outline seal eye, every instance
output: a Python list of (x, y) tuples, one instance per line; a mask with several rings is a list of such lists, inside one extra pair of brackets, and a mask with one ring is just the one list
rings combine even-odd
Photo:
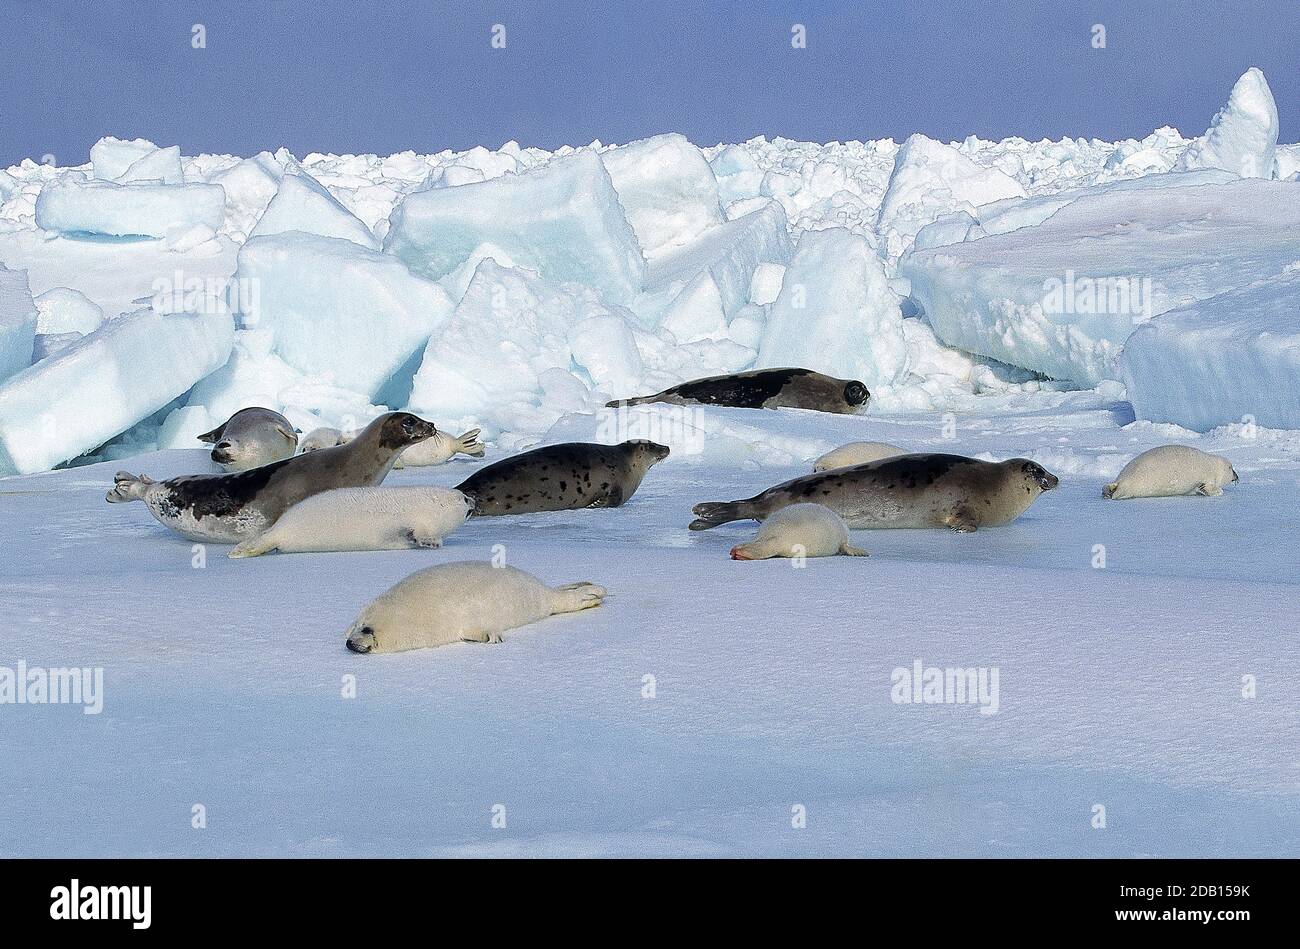
[(403, 420), (402, 427), (403, 431), (408, 434), (412, 434), (415, 428), (414, 421), (414, 417), (408, 416)]

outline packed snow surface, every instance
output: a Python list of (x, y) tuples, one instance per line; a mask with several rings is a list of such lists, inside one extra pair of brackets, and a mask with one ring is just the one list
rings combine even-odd
[[(623, 508), (470, 520), (437, 551), (273, 555), (230, 561), (222, 545), (198, 549), (158, 525), (141, 506), (103, 503), (116, 463), (4, 481), (5, 537), (23, 551), (0, 562), (4, 665), (102, 667), (103, 712), (89, 716), (75, 706), (0, 706), (9, 736), (40, 753), (0, 757), (3, 855), (611, 855), (1292, 856), (1300, 845), (1300, 730), (1294, 700), (1300, 653), (1289, 623), (1300, 603), (1292, 541), (1300, 495), (1300, 435), (1230, 426), (1205, 436), (1126, 419), (1126, 406), (1089, 392), (1021, 400), (990, 397), (985, 411), (961, 415), (950, 440), (940, 418), (913, 414), (850, 418), (795, 411), (701, 410), (702, 441), (685, 438)], [(871, 557), (738, 563), (727, 552), (756, 532), (752, 522), (695, 534), (685, 529), (695, 502), (742, 497), (804, 471), (829, 447), (860, 439), (988, 457), (1031, 456), (1063, 479), (1010, 526), (964, 535), (938, 531), (853, 531)], [(497, 556), (553, 585), (589, 580), (610, 589), (604, 606), (506, 633), (502, 645), (463, 644), (382, 657), (348, 653), (344, 633), (367, 602), (408, 574), (435, 563)], [(1171, 440), (1229, 456), (1243, 479), (1218, 498), (1103, 501), (1100, 490), (1133, 454)], [(905, 704), (893, 701), (895, 675), (922, 667), (998, 669), (997, 713), (982, 714), (977, 704)], [(497, 454), (393, 473), (388, 483), (454, 485)], [(138, 457), (132, 466), (157, 478), (208, 468), (204, 451)], [(589, 437), (597, 420), (583, 415), (548, 438)], [(676, 414), (659, 408), (647, 414), (671, 441)], [(191, 827), (195, 805), (205, 809), (206, 830)], [(1105, 808), (1106, 829), (1092, 827), (1098, 804)]]
[[(678, 135), (546, 151), (513, 143), (431, 155), (184, 155), (167, 143), (104, 137), (81, 168), (25, 162), (0, 172), (0, 477), (0, 717), (30, 754), (0, 756), (0, 855), (1294, 855), (1300, 845), (1300, 740), (1293, 696), (1300, 656), (1287, 620), (1297, 609), (1294, 511), (1300, 498), (1300, 146), (1277, 144), (1277, 106), (1261, 73), (1249, 70), (1197, 138), (1163, 127), (1138, 140), (796, 142), (777, 137), (700, 148)], [(195, 437), (251, 404), (282, 411), (298, 429), (355, 429), (386, 410), (411, 408), (452, 432), (481, 427), (488, 457), (393, 472), (389, 483), (455, 485), (477, 467), (542, 442), (653, 439), (673, 448), (622, 509), (470, 520), (440, 551), (276, 555), (237, 562), (166, 532), (142, 506), (103, 502), (117, 468), (158, 478), (215, 470)], [(749, 497), (852, 441), (1039, 462), (1063, 481), (1008, 527), (961, 536), (941, 531), (853, 533), (871, 557), (737, 564), (726, 555), (755, 525), (688, 533), (692, 504)], [(365, 657), (345, 651), (342, 634), (364, 605), (403, 576), (436, 562), (499, 557), (554, 584), (591, 580), (612, 591), (602, 607), (513, 632), (500, 644)], [(609, 412), (602, 405), (707, 375), (796, 364), (868, 383), (872, 398), (864, 416), (653, 405)], [(1242, 477), (1218, 498), (1103, 501), (1100, 491), (1136, 453), (1172, 442), (1227, 456)], [(6, 668), (102, 667), (102, 711), (4, 702)], [(916, 668), (996, 673), (1001, 690), (976, 704), (899, 701)]]

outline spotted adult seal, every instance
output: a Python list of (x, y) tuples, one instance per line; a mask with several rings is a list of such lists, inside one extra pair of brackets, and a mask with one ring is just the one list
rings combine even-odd
[(837, 379), (802, 367), (757, 370), (703, 378), (683, 383), (652, 395), (608, 402), (606, 408), (615, 408), (660, 402), (680, 405), (700, 404), (744, 408), (799, 408), (838, 414), (854, 414), (869, 401), (870, 395), (866, 386), (859, 381)]
[(607, 590), (585, 581), (552, 588), (524, 571), (508, 566), (497, 567), (485, 562), (455, 562), (427, 568), (405, 578), (369, 604), (347, 631), (346, 647), (356, 653), (382, 653), (439, 646), (457, 642), (501, 642), (501, 633), (560, 613), (580, 611), (600, 605)]
[(1240, 479), (1228, 459), (1182, 445), (1166, 445), (1151, 449), (1136, 456), (1121, 471), (1116, 481), (1106, 485), (1103, 490), (1103, 498), (1122, 499), (1196, 495), (1219, 496), (1227, 484), (1236, 482)]
[(187, 475), (160, 482), (120, 471), (106, 497), (110, 504), (143, 500), (157, 521), (186, 537), (197, 541), (236, 542), (257, 535), (274, 523), (288, 508), (314, 494), (336, 488), (371, 486), (381, 484), (401, 450), (432, 435), (434, 426), (409, 413), (399, 412), (378, 416), (349, 444), (300, 455), (242, 472), (219, 475)]
[(963, 532), (1004, 524), (1021, 515), (1042, 492), (1055, 488), (1060, 480), (1033, 461), (1020, 458), (994, 463), (950, 454), (908, 454), (855, 466), (834, 469), (791, 479), (748, 499), (729, 502), (707, 502), (694, 506), (697, 519), (689, 525), (691, 530), (704, 530), (732, 521), (746, 519), (764, 520), (776, 511), (793, 504), (807, 502), (823, 504), (844, 518), (851, 528), (921, 528), (944, 527)]
[(279, 413), (265, 407), (248, 407), (240, 410), (215, 429), (197, 436), (199, 441), (212, 445), (211, 458), (229, 471), (242, 471), (291, 457), (298, 445), (298, 431), (286, 417)]
[(456, 487), (476, 501), (475, 516), (485, 516), (608, 507), (618, 507), (632, 497), (649, 468), (669, 455), (669, 447), (645, 440), (630, 440), (613, 446), (590, 443), (567, 443), (545, 446), (504, 459), (477, 471)]
[(850, 544), (848, 527), (840, 516), (824, 505), (813, 503), (796, 503), (780, 509), (764, 520), (754, 541), (732, 547), (730, 555), (733, 560), (755, 560), (779, 557), (821, 557), (842, 554), (850, 556), (868, 556), (868, 552)]

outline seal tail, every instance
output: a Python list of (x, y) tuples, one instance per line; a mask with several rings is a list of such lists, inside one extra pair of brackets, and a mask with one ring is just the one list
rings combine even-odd
[(627, 399), (613, 400), (605, 404), (605, 408), (623, 408), (652, 403), (657, 400), (657, 396), (636, 397)]
[(278, 548), (278, 542), (270, 538), (272, 531), (268, 530), (261, 534), (237, 544), (228, 554), (229, 558), (235, 559), (260, 556)]
[(585, 581), (560, 586), (553, 589), (554, 596), (553, 613), (575, 612), (601, 605), (603, 599), (607, 594), (606, 588)]
[(483, 457), (485, 453), (485, 446), (477, 439), (482, 429), (474, 428), (455, 438), (455, 451), (473, 457)]
[(118, 471), (114, 477), (114, 487), (106, 493), (106, 500), (110, 503), (124, 503), (143, 499), (146, 491), (149, 486), (156, 482), (144, 474), (138, 477), (124, 471)]
[(750, 501), (734, 501), (732, 502), (706, 502), (698, 504), (692, 509), (697, 518), (688, 525), (689, 529), (695, 531), (707, 530), (725, 523), (747, 519), (758, 519)]

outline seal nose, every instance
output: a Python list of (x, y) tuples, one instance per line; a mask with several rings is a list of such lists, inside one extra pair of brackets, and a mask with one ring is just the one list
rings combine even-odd
[(211, 454), (212, 459), (217, 462), (222, 464), (227, 463), (231, 460), (230, 450), (232, 446), (230, 442), (224, 441), (219, 443), (212, 449)]
[(372, 626), (364, 625), (354, 631), (347, 637), (346, 644), (347, 648), (356, 653), (364, 654), (373, 650), (377, 645), (377, 640)]

